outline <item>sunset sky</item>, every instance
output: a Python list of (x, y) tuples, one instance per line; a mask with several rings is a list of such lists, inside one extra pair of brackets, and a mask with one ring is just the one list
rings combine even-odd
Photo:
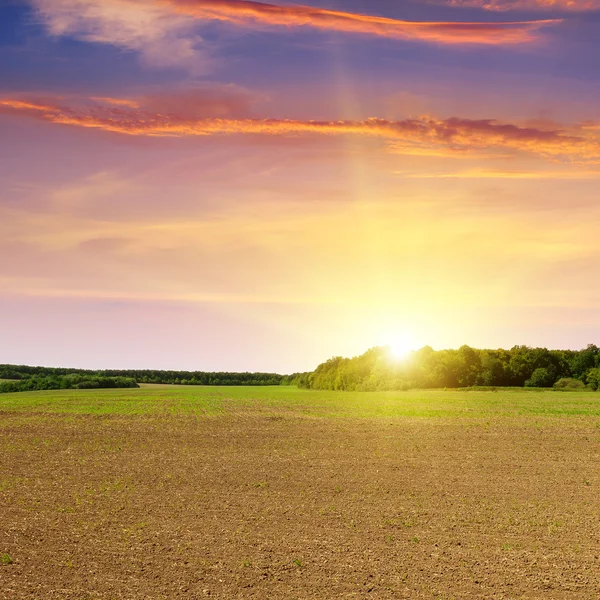
[(354, 356), (375, 345), (509, 347), (519, 344), (575, 349), (600, 340), (600, 0), (311, 0), (310, 4), (279, 0), (269, 4), (233, 0), (0, 0), (0, 362), (98, 368), (121, 367), (290, 372), (309, 370), (333, 355)]

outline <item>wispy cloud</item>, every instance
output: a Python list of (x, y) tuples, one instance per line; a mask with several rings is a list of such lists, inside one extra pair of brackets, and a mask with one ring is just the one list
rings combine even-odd
[(193, 119), (211, 117), (228, 118), (252, 115), (254, 103), (264, 99), (264, 95), (233, 84), (211, 84), (177, 91), (171, 90), (159, 93), (155, 93), (136, 100), (138, 109), (142, 105), (145, 111), (165, 115), (176, 115), (180, 118), (187, 119)]
[(126, 99), (113, 98), (109, 97), (92, 97), (91, 100), (103, 103), (110, 104), (117, 106), (126, 106), (132, 108), (139, 108), (139, 105), (137, 101), (130, 100)]
[(26, 111), (37, 111), (45, 113), (52, 113), (56, 111), (56, 107), (45, 104), (43, 104), (21, 100), (3, 99), (5, 100), (0, 101), (0, 105), (8, 109), (12, 109)]
[[(439, 187), (429, 203), (417, 198), (400, 203), (382, 198), (367, 211), (357, 204), (304, 203), (297, 207), (289, 204), (242, 202), (228, 217), (226, 228), (221, 218), (209, 218), (204, 214), (182, 218), (166, 217), (132, 223), (92, 218), (68, 211), (43, 215), (20, 208), (20, 218), (0, 222), (9, 232), (0, 242), (0, 252), (21, 259), (0, 263), (0, 279), (10, 290), (43, 295), (51, 292), (78, 295), (153, 298), (198, 301), (252, 301), (253, 296), (272, 303), (293, 302), (371, 302), (373, 289), (364, 282), (376, 285), (379, 299), (406, 299), (409, 293), (417, 305), (425, 298), (439, 298), (439, 289), (453, 290), (460, 300), (473, 301), (473, 292), (496, 302), (498, 291), (510, 302), (521, 283), (520, 272), (534, 274), (556, 261), (597, 255), (598, 241), (593, 234), (598, 208), (574, 215), (571, 205), (562, 207), (564, 219), (542, 221), (538, 210), (531, 211), (527, 199), (521, 199), (523, 207), (506, 214), (489, 208), (489, 198), (474, 197), (467, 209), (453, 207), (454, 195)], [(488, 275), (491, 267), (496, 275), (515, 282), (506, 289), (492, 289), (477, 282)], [(147, 187), (129, 192), (127, 196), (146, 212), (144, 197)], [(75, 195), (85, 197), (84, 187), (94, 193), (94, 180), (74, 184)], [(376, 278), (373, 257), (379, 257), (383, 275), (393, 271), (397, 276)], [(111, 177), (103, 175), (95, 180), (108, 190), (112, 183)], [(425, 268), (430, 276), (425, 280), (415, 275)], [(170, 181), (163, 185), (178, 202)], [(548, 301), (546, 286), (539, 295)]]
[[(140, 100), (140, 109), (133, 108), (134, 100), (128, 99), (126, 104), (115, 103), (115, 99), (105, 102), (89, 99), (59, 100), (52, 106), (46, 98), (43, 102), (24, 98), (12, 98), (0, 99), (0, 110), (13, 114), (39, 119), (53, 123), (100, 130), (133, 136), (170, 137), (184, 137), (247, 134), (266, 136), (333, 136), (348, 135), (384, 139), (390, 150), (400, 153), (421, 155), (426, 154), (443, 155), (485, 151), (524, 152), (556, 161), (600, 163), (600, 144), (595, 130), (586, 130), (576, 127), (573, 131), (520, 126), (491, 119), (481, 120), (454, 117), (443, 119), (428, 116), (394, 121), (377, 118), (358, 120), (323, 121), (259, 118), (243, 118), (240, 114), (233, 116), (225, 99), (223, 106), (224, 113), (219, 113), (217, 99), (213, 96), (206, 116), (175, 112), (175, 102), (171, 112), (151, 110), (152, 99)], [(196, 102), (202, 107), (202, 92), (195, 94)]]
[(331, 10), (299, 5), (290, 5), (282, 6), (258, 2), (239, 0), (162, 0), (163, 4), (170, 5), (180, 13), (204, 20), (221, 20), (241, 26), (261, 25), (292, 27), (306, 26), (324, 30), (374, 35), (383, 37), (443, 43), (507, 44), (531, 41), (539, 28), (558, 22), (552, 20), (517, 22), (489, 23), (441, 22), (417, 22), (400, 20), (370, 15)]
[(581, 12), (600, 10), (600, 0), (443, 0), (441, 1), (452, 6), (461, 7), (470, 7), (481, 8), (487, 10), (500, 12), (512, 10), (525, 10), (534, 9)]
[(139, 52), (145, 62), (156, 67), (186, 66), (195, 71), (202, 72), (210, 61), (202, 44), (202, 40), (187, 17), (154, 0), (141, 1), (135, 0), (29, 0), (41, 21), (53, 36), (70, 36), (84, 41), (110, 44), (128, 50)]
[(146, 63), (160, 67), (183, 66), (197, 72), (207, 70), (211, 62), (208, 50), (199, 33), (198, 26), (203, 23), (218, 21), (245, 28), (268, 27), (308, 27), (321, 30), (445, 44), (476, 44), (495, 45), (525, 43), (535, 39), (539, 29), (560, 22), (553, 20), (490, 23), (486, 22), (418, 22), (298, 5), (280, 5), (240, 0), (29, 0), (40, 19), (52, 35), (59, 36), (67, 35), (84, 41), (104, 43), (140, 53)]
[(504, 179), (527, 180), (533, 179), (546, 180), (559, 179), (572, 180), (595, 179), (600, 178), (600, 170), (596, 171), (591, 170), (559, 171), (530, 171), (474, 168), (460, 171), (434, 172), (417, 172), (397, 171), (396, 174), (408, 179)]

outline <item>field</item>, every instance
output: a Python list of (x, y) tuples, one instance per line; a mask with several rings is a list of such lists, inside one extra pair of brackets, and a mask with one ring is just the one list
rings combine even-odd
[(598, 599), (600, 595), (600, 394), (523, 391), (473, 392), (334, 393), (281, 388), (202, 388), (146, 386), (141, 389), (0, 394), (0, 599), (78, 600), (240, 598), (306, 599), (312, 598), (545, 599)]

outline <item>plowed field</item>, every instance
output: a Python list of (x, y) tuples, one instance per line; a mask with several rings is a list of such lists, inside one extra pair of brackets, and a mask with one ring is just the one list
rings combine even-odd
[(0, 396), (0, 599), (113, 600), (229, 598), (366, 598), (559, 600), (600, 599), (600, 394), (543, 392), (423, 392), (350, 394), (302, 391), (291, 388), (186, 388), (149, 386), (139, 390), (44, 392)]

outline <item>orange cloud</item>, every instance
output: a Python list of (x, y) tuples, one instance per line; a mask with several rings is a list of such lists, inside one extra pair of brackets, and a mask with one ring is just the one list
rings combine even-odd
[(458, 7), (470, 7), (481, 8), (486, 10), (502, 12), (512, 10), (542, 9), (580, 12), (600, 10), (600, 0), (446, 0), (446, 4)]
[(400, 175), (404, 178), (413, 179), (515, 179), (520, 180), (537, 179), (541, 180), (558, 179), (572, 180), (591, 179), (596, 179), (600, 178), (600, 171), (540, 171), (497, 170), (481, 169), (470, 169), (468, 170), (449, 172), (415, 172), (397, 171), (396, 174)]
[(211, 117), (226, 118), (236, 118), (242, 116), (249, 116), (252, 112), (254, 103), (263, 97), (259, 94), (254, 94), (239, 86), (228, 84), (213, 84), (190, 89), (157, 93), (143, 97), (139, 102), (147, 111), (159, 114), (176, 115), (181, 118), (188, 119), (194, 119)]
[[(536, 40), (539, 29), (560, 22), (560, 19), (494, 23), (484, 22), (416, 22), (300, 5), (280, 5), (244, 0), (28, 0), (36, 12), (36, 18), (45, 25), (51, 35), (60, 36), (69, 35), (88, 42), (113, 44), (118, 47), (139, 52), (145, 63), (156, 66), (182, 66), (201, 76), (214, 65), (206, 43), (197, 32), (198, 22), (221, 21), (240, 27), (254, 27), (267, 26), (292, 28), (303, 26), (334, 32), (365, 34), (389, 38), (447, 44), (479, 44), (494, 45), (524, 43)], [(464, 0), (470, 2), (484, 0)], [(449, 0), (430, 0), (441, 2)]]
[(256, 24), (291, 27), (305, 26), (332, 31), (367, 34), (391, 38), (448, 43), (507, 44), (531, 41), (534, 37), (534, 32), (541, 27), (561, 22), (557, 20), (491, 23), (457, 22), (421, 22), (405, 21), (377, 16), (330, 10), (300, 5), (282, 6), (242, 0), (161, 0), (162, 4), (172, 6), (177, 12), (204, 20), (218, 20), (245, 26)]
[(60, 109), (53, 107), (49, 106), (25, 101), (17, 100), (13, 100), (7, 99), (5, 100), (0, 100), (0, 107), (13, 108), (11, 109), (30, 111), (39, 111), (47, 113), (57, 112)]
[(585, 131), (585, 130), (592, 131), (600, 131), (600, 124), (599, 122), (591, 121), (586, 121), (580, 125), (580, 128)]
[(139, 102), (127, 99), (123, 99), (108, 97), (92, 97), (91, 100), (104, 103), (111, 104), (117, 106), (126, 106), (132, 108), (139, 108)]
[(406, 21), (376, 16), (323, 9), (303, 5), (283, 6), (243, 0), (209, 0), (200, 2), (196, 0), (161, 0), (162, 4), (171, 5), (177, 12), (205, 20), (220, 20), (243, 26), (258, 24), (289, 27), (306, 26), (334, 31), (375, 35), (384, 37), (446, 43), (504, 44), (531, 41), (535, 31), (541, 27), (561, 22), (558, 20), (545, 20), (495, 23), (475, 22), (422, 22)]
[(134, 136), (165, 137), (183, 137), (246, 134), (274, 136), (323, 135), (349, 135), (379, 138), (387, 142), (389, 149), (403, 154), (430, 155), (440, 156), (484, 151), (525, 152), (556, 161), (600, 163), (600, 146), (595, 130), (575, 129), (574, 133), (553, 129), (546, 129), (501, 123), (494, 120), (476, 120), (456, 117), (444, 119), (424, 117), (394, 121), (376, 118), (361, 120), (320, 121), (287, 119), (221, 118), (216, 117), (192, 118), (174, 113), (164, 113), (78, 98), (67, 106), (45, 106), (19, 99), (0, 99), (0, 109), (13, 114), (21, 114), (53, 123), (101, 130)]

